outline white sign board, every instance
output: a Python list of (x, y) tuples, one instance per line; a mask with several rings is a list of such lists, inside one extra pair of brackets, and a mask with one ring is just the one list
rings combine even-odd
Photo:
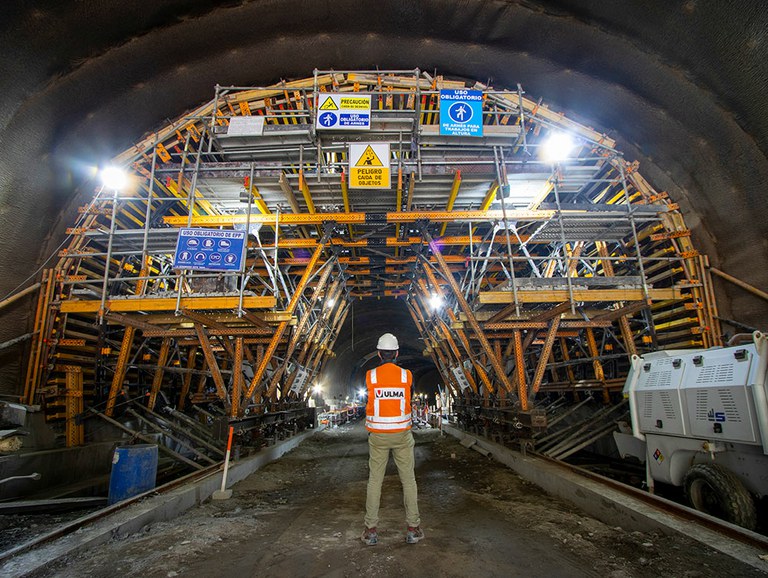
[(470, 387), (470, 385), (462, 368), (460, 367), (452, 367), (451, 370), (462, 392), (466, 389)]
[(263, 116), (239, 116), (237, 117), (232, 117), (228, 125), (227, 136), (259, 136), (263, 135), (263, 131), (265, 119)]
[(391, 185), (390, 156), (390, 143), (349, 143), (349, 188), (354, 189), (370, 188), (375, 189), (389, 189)]
[(371, 95), (354, 93), (346, 94), (333, 94), (321, 93), (319, 97), (315, 129), (322, 130), (369, 130), (371, 122)]
[(308, 375), (308, 371), (305, 369), (300, 367), (297, 372), (297, 374), (292, 384), (290, 391), (297, 394), (300, 394), (307, 380)]

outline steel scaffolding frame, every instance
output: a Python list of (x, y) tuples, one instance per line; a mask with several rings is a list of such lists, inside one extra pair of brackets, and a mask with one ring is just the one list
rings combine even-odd
[[(157, 130), (113, 160), (132, 172), (132, 187), (124, 191), (99, 190), (73, 227), (54, 267), (44, 272), (24, 395), (26, 403), (45, 402), (50, 420), (72, 417), (58, 409), (66, 397), (66, 381), (79, 367), (85, 403), (111, 417), (123, 401), (147, 393), (146, 408), (151, 411), (163, 396), (170, 405), (234, 421), (305, 407), (309, 391), (332, 351), (353, 299), (394, 298), (404, 301), (446, 386), (458, 400), (514, 410), (520, 423), (541, 424), (533, 406), (536, 393), (598, 390), (608, 399), (620, 382), (629, 355), (659, 348), (702, 347), (720, 344), (716, 305), (702, 256), (694, 248), (678, 206), (643, 180), (636, 163), (626, 162), (609, 137), (569, 119), (522, 92), (445, 79), (416, 71), (315, 71), (311, 78), (263, 87), (216, 86), (213, 100)], [(201, 227), (245, 230), (249, 239), (244, 270), (232, 273), (173, 270), (178, 228)], [(482, 91), (483, 137), (458, 137), (439, 134), (439, 98), (441, 89), (472, 89)], [(391, 151), (392, 187), (376, 194), (349, 187), (349, 142), (388, 143)], [(314, 119), (322, 94), (370, 94), (372, 102), (370, 131), (320, 131)], [(538, 157), (547, 137), (561, 130), (573, 135), (578, 146), (569, 157), (552, 163)], [(230, 134), (231, 120), (256, 116), (264, 128), (256, 135)], [(443, 306), (432, 308), (431, 297), (443, 296)]]

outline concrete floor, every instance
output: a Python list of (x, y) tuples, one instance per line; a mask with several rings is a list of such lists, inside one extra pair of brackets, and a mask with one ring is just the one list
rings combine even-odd
[(505, 467), (432, 430), (416, 431), (417, 477), (425, 540), (415, 546), (404, 543), (405, 524), (399, 480), (391, 462), (383, 489), (380, 544), (369, 548), (360, 542), (367, 476), (367, 443), (364, 429), (360, 423), (318, 433), (293, 451), (234, 486), (234, 496), (228, 501), (209, 501), (172, 521), (153, 524), (142, 532), (64, 560), (45, 571), (44, 576), (98, 577), (249, 576), (560, 576), (643, 577), (760, 576), (757, 570), (694, 542), (650, 533), (633, 532), (597, 521), (527, 483)]

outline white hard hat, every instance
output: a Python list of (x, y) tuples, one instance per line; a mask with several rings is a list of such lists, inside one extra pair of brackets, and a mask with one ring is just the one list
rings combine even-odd
[(377, 350), (382, 350), (397, 351), (399, 348), (398, 340), (393, 334), (389, 333), (384, 333), (379, 339), (377, 345)]

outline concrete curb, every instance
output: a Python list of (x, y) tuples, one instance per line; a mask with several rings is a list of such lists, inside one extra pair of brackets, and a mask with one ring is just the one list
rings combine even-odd
[[(766, 551), (747, 545), (703, 527), (691, 525), (688, 521), (676, 517), (645, 502), (535, 457), (525, 455), (480, 437), (473, 436), (451, 426), (443, 425), (443, 431), (459, 440), (463, 445), (482, 448), (491, 457), (513, 470), (524, 479), (540, 487), (548, 493), (576, 506), (593, 517), (611, 526), (620, 526), (625, 529), (644, 531), (659, 531), (665, 534), (686, 536), (720, 552), (752, 566), (764, 572), (768, 572), (768, 563), (760, 558)], [(765, 538), (754, 533), (757, 538)], [(739, 528), (743, 533), (749, 531)], [(665, 499), (658, 498), (663, 503)]]
[[(113, 538), (124, 537), (139, 531), (148, 524), (171, 520), (208, 499), (221, 485), (222, 471), (216, 471), (201, 479), (158, 495), (148, 492), (145, 498), (74, 532), (40, 546), (21, 553), (7, 560), (0, 568), (0, 576), (27, 576), (35, 574), (54, 562), (88, 548), (93, 548), (105, 543)], [(227, 487), (234, 485), (265, 465), (275, 460), (296, 447), (307, 438), (315, 434), (317, 430), (309, 430), (261, 451), (257, 454), (230, 465), (228, 474)]]

